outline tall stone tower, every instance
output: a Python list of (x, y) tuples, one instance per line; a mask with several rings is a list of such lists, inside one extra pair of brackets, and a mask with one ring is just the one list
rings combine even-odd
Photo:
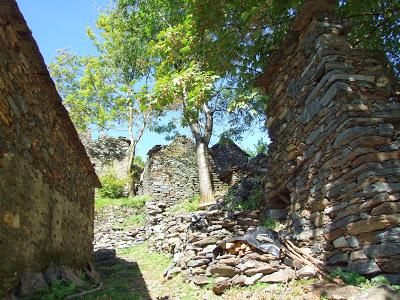
[(400, 109), (399, 86), (383, 54), (359, 49), (353, 49), (346, 40), (343, 23), (333, 14), (333, 5), (326, 1), (306, 1), (293, 26), (259, 82), (270, 98), (267, 113), (267, 124), (272, 142), (270, 150), (268, 193), (268, 201), (286, 200), (290, 210), (288, 232), (299, 244), (310, 246), (313, 252), (328, 264), (339, 265), (363, 274), (394, 273), (400, 270)]

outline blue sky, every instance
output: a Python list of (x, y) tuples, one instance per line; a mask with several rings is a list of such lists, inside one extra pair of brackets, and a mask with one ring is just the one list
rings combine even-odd
[[(110, 0), (16, 0), (37, 42), (47, 64), (54, 60), (58, 49), (69, 48), (74, 52), (80, 55), (93, 54), (97, 52), (86, 35), (86, 30), (87, 26), (94, 27), (98, 14), (101, 9), (106, 7)], [(144, 158), (149, 149), (157, 144), (164, 144), (168, 143), (163, 136), (152, 132), (146, 132), (138, 146), (138, 154)], [(260, 137), (267, 138), (265, 133), (257, 131), (248, 135), (239, 145), (245, 148), (252, 148)], [(215, 143), (218, 139), (216, 134), (210, 143)], [(115, 132), (114, 135), (126, 135), (122, 132)], [(183, 133), (189, 135), (188, 131), (184, 129)], [(221, 131), (216, 125), (216, 132)]]

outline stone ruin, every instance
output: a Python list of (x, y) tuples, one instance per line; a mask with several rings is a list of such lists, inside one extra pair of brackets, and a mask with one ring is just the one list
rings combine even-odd
[(118, 178), (126, 178), (129, 160), (129, 151), (130, 141), (123, 137), (102, 136), (95, 139), (92, 138), (90, 132), (80, 133), (80, 138), (95, 169), (97, 174), (100, 176), (111, 173)]
[[(148, 161), (142, 176), (140, 192), (142, 194), (151, 196), (154, 202), (163, 201), (167, 201), (169, 206), (191, 198), (199, 194), (198, 172), (195, 146), (192, 140), (183, 136), (178, 136), (170, 145), (166, 146), (156, 145), (148, 152)], [(226, 192), (229, 186), (238, 180), (239, 173), (243, 170), (248, 161), (248, 155), (239, 147), (231, 141), (222, 143), (218, 143), (209, 149), (209, 157), (211, 169), (212, 182), (216, 199), (222, 199)]]
[(299, 245), (311, 247), (313, 254), (329, 265), (339, 265), (361, 274), (396, 273), (400, 271), (400, 96), (399, 85), (383, 54), (365, 50), (352, 48), (346, 40), (344, 23), (334, 15), (332, 6), (326, 1), (306, 1), (305, 6), (297, 17), (291, 30), (284, 40), (281, 47), (260, 79), (259, 84), (270, 97), (267, 113), (267, 124), (271, 140), (266, 189), (267, 193), (267, 204), (278, 203), (288, 206), (289, 211), (287, 228), (291, 236)]
[(0, 298), (15, 289), (21, 277), (21, 294), (25, 295), (31, 291), (25, 288), (33, 284), (38, 288), (46, 288), (47, 284), (41, 272), (51, 265), (65, 265), (61, 271), (73, 276), (68, 267), (81, 268), (87, 265), (92, 259), (94, 188), (100, 186), (98, 179), (52, 81), (42, 57), (27, 25), (15, 2), (10, 0), (0, 0), (0, 179)]

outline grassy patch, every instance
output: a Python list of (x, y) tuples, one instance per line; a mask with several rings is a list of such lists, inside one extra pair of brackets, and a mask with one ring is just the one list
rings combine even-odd
[(76, 293), (77, 289), (75, 285), (72, 283), (66, 283), (61, 280), (57, 280), (59, 281), (54, 282), (50, 288), (39, 292), (32, 296), (22, 298), (28, 300), (28, 299), (33, 300), (48, 300), (63, 299), (67, 296)]
[(348, 271), (345, 271), (339, 268), (335, 268), (331, 273), (331, 276), (335, 278), (340, 278), (347, 284), (356, 286), (360, 286), (368, 284), (369, 280), (365, 277), (357, 273)]
[(274, 230), (278, 228), (281, 224), (280, 222), (275, 219), (270, 218), (266, 218), (262, 224), (262, 226), (263, 226), (270, 229)]
[(102, 274), (104, 285), (104, 289), (90, 295), (86, 295), (84, 299), (93, 300), (118, 300), (133, 299), (137, 300), (146, 299), (155, 299), (159, 297), (169, 296), (173, 299), (178, 298), (184, 300), (195, 299), (199, 299), (199, 290), (188, 284), (184, 283), (183, 277), (179, 275), (170, 280), (164, 280), (163, 275), (164, 270), (170, 265), (171, 260), (167, 255), (160, 253), (150, 252), (146, 243), (129, 248), (119, 250), (117, 254), (120, 258), (114, 266), (100, 266), (97, 268)]
[(116, 206), (127, 207), (137, 209), (143, 208), (145, 204), (150, 198), (149, 196), (145, 195), (143, 196), (138, 196), (131, 198), (126, 197), (122, 198), (109, 198), (97, 197), (95, 200), (95, 209), (98, 210), (104, 208), (102, 207), (111, 206)]
[(122, 224), (123, 228), (138, 227), (140, 227), (145, 225), (145, 214), (143, 213), (138, 213), (140, 214), (133, 215), (128, 217)]
[(357, 286), (365, 289), (369, 288), (383, 284), (387, 284), (395, 289), (400, 290), (400, 285), (391, 285), (389, 281), (383, 276), (378, 276), (370, 280), (367, 278), (357, 273), (349, 271), (342, 270), (341, 268), (337, 268), (332, 271), (330, 275), (334, 278), (340, 278), (347, 284)]
[(193, 196), (193, 197), (183, 201), (175, 205), (171, 210), (171, 211), (176, 212), (194, 212), (199, 210), (201, 196), (199, 195), (198, 195)]

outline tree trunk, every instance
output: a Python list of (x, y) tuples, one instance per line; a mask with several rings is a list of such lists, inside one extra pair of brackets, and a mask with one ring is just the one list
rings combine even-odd
[(128, 171), (127, 169), (128, 177), (128, 196), (131, 197), (132, 197), (136, 196), (135, 183), (134, 170), (135, 172), (134, 166), (134, 162), (136, 149), (135, 144), (134, 146), (131, 142), (130, 151), (128, 165)]
[(196, 143), (197, 158), (199, 177), (199, 183), (201, 198), (201, 202), (199, 206), (204, 207), (211, 204), (214, 204), (215, 202), (213, 194), (213, 190), (209, 165), (208, 160), (208, 148), (206, 143), (202, 141)]

